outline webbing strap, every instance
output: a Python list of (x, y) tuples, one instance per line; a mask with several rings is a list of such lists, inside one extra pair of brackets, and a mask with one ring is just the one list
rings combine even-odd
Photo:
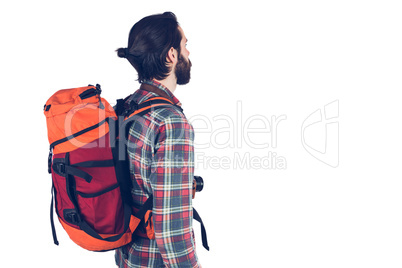
[(57, 238), (56, 231), (54, 223), (53, 210), (54, 190), (54, 185), (52, 181), (51, 196), (50, 214), (50, 221), (51, 225), (52, 233), (54, 244), (59, 245), (58, 239)]
[(145, 114), (154, 109), (165, 107), (174, 107), (178, 109), (182, 112), (184, 110), (179, 106), (175, 105), (169, 100), (162, 97), (156, 97), (149, 99), (139, 104), (135, 103), (134, 101), (130, 101), (129, 103), (130, 107), (125, 109), (125, 117), (129, 117), (133, 115), (141, 116)]
[(114, 162), (113, 159), (110, 159), (106, 160), (100, 160), (86, 161), (73, 164), (70, 165), (73, 167), (110, 167), (114, 166)]
[[(202, 243), (204, 248), (209, 251), (209, 248), (206, 230), (201, 218), (195, 208), (193, 208), (193, 219), (199, 222), (201, 226), (201, 231)], [(143, 219), (144, 215), (145, 215), (146, 211), (152, 209), (152, 195), (151, 195), (141, 208), (139, 212), (137, 212), (136, 217), (139, 218)], [(149, 239), (144, 231), (138, 230), (135, 234), (140, 236), (140, 237)]]
[[(68, 175), (71, 175), (79, 177), (83, 179), (87, 182), (90, 183), (93, 177), (86, 172), (82, 170), (81, 170), (73, 165), (68, 164), (68, 160), (67, 162), (65, 158), (55, 158), (54, 160), (53, 158), (53, 163), (52, 167), (54, 172), (59, 175), (67, 178)], [(94, 162), (96, 161), (91, 161)]]
[(201, 229), (202, 243), (204, 248), (209, 251), (209, 249), (207, 237), (206, 230), (201, 218), (196, 210), (193, 207), (193, 219), (197, 221), (201, 224)]
[(143, 219), (147, 211), (152, 209), (153, 205), (153, 195), (150, 195), (149, 197), (136, 214), (135, 212), (135, 217), (137, 217), (139, 219)]
[(155, 93), (160, 96), (168, 99), (172, 102), (173, 105), (173, 100), (171, 96), (169, 95), (164, 91), (159, 88), (158, 87), (143, 83), (142, 85), (141, 83), (140, 89), (146, 91)]

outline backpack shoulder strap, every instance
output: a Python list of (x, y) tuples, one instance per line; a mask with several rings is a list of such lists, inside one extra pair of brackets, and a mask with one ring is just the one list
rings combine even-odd
[(141, 116), (156, 108), (169, 107), (174, 107), (182, 112), (184, 110), (179, 106), (175, 105), (172, 101), (166, 98), (162, 97), (152, 97), (139, 104), (133, 100), (121, 99), (117, 100), (117, 103), (115, 107), (116, 114), (119, 116), (123, 116), (126, 119), (134, 115)]
[(173, 103), (174, 103), (173, 99), (165, 92), (159, 88), (146, 84), (141, 84), (140, 89), (146, 91), (156, 93), (156, 94), (169, 100)]

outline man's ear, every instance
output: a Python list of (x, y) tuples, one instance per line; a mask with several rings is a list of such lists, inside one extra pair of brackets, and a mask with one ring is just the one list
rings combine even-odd
[(172, 47), (171, 47), (168, 52), (167, 57), (167, 62), (174, 64), (177, 62), (178, 55), (177, 54), (177, 50)]

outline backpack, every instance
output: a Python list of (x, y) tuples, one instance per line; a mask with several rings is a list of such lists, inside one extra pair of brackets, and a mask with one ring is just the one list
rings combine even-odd
[[(131, 194), (131, 180), (125, 139), (132, 121), (137, 116), (141, 116), (154, 109), (175, 105), (169, 99), (162, 97), (153, 97), (140, 104), (133, 102), (127, 107), (125, 100), (119, 98), (115, 107), (111, 106), (106, 100), (100, 97), (102, 87), (98, 85), (60, 90), (49, 98), (44, 107), (44, 113), (46, 117), (48, 137), (50, 145), (48, 161), (48, 171), (52, 177), (52, 195), (50, 211), (51, 225), (54, 243), (58, 245), (53, 216), (53, 204), (60, 223), (71, 239), (82, 248), (92, 251), (106, 251), (115, 249), (130, 243), (135, 232), (154, 240), (154, 234), (152, 220), (152, 209), (153, 199), (151, 195), (141, 208), (134, 213)], [(204, 247), (209, 250), (206, 238), (205, 228), (197, 212), (193, 209), (194, 219), (201, 223), (202, 239)], [(181, 109), (178, 105), (174, 107)]]

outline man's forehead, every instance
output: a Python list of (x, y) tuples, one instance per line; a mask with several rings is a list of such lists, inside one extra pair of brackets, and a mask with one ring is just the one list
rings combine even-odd
[(182, 41), (184, 39), (187, 43), (187, 39), (182, 28), (180, 27), (182, 26), (178, 26), (178, 28), (182, 36)]

